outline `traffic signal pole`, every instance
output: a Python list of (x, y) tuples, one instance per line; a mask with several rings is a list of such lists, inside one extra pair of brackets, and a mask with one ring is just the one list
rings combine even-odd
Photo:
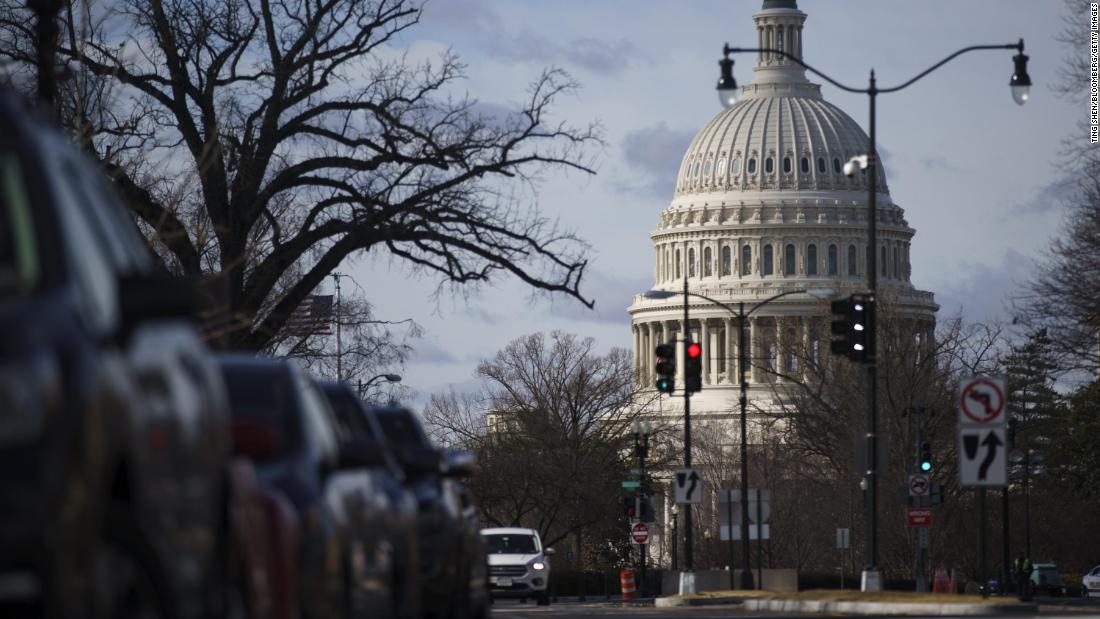
[[(680, 588), (680, 594), (695, 593), (693, 553), (693, 532), (692, 507), (691, 503), (684, 503), (685, 524), (685, 541), (684, 558), (686, 577), (681, 575)], [(686, 387), (687, 372), (685, 370), (684, 401), (684, 468), (692, 468), (691, 446), (690, 399), (691, 393)], [(688, 348), (690, 344), (689, 301), (688, 279), (686, 272), (683, 283), (684, 312), (683, 355), (686, 367), (688, 356)]]
[[(867, 469), (865, 478), (867, 483), (867, 564), (862, 575), (861, 591), (877, 591), (882, 589), (880, 576), (877, 566), (877, 381), (876, 312), (871, 311), (867, 325), (868, 355), (867, 371), (868, 393), (867, 433)], [(870, 102), (869, 145), (867, 172), (869, 186), (868, 213), (869, 237), (868, 284), (872, 304), (877, 303), (877, 258), (879, 251), (877, 245), (877, 170), (878, 164), (876, 148), (876, 96), (878, 92), (873, 68), (870, 74), (868, 94)]]

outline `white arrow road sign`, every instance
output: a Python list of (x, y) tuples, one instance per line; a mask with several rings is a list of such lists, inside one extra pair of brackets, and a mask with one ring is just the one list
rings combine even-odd
[(1007, 467), (1006, 430), (1002, 427), (962, 427), (959, 431), (959, 465), (961, 485), (967, 487), (983, 487), (1004, 488), (1007, 483)]
[(698, 474), (696, 470), (692, 468), (675, 470), (674, 479), (675, 503), (680, 504), (698, 504), (702, 502), (703, 490), (703, 483), (702, 476)]

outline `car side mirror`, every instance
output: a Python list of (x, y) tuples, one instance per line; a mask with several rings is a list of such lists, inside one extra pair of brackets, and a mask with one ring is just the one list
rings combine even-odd
[(556, 553), (552, 547), (548, 547), (543, 549), (543, 554), (548, 557), (552, 556)]
[(386, 451), (384, 446), (376, 442), (359, 439), (353, 439), (342, 444), (339, 449), (336, 469), (378, 468), (386, 465)]
[(198, 297), (193, 279), (160, 275), (131, 275), (121, 277), (119, 283), (119, 304), (122, 322), (125, 327), (130, 327), (148, 320), (178, 318), (196, 318), (198, 310)]
[(280, 450), (282, 439), (280, 432), (269, 424), (257, 420), (239, 419), (233, 419), (231, 427), (234, 453), (256, 461), (266, 460), (276, 455)]
[(443, 463), (442, 471), (444, 476), (461, 478), (472, 476), (477, 470), (476, 459), (470, 451), (460, 450), (454, 450), (446, 453)]

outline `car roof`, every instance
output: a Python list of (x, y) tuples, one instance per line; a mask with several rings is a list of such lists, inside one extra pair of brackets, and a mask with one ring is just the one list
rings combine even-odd
[(538, 532), (534, 529), (514, 527), (498, 527), (496, 528), (488, 528), (480, 530), (482, 535), (496, 534), (503, 535), (533, 535), (537, 536)]

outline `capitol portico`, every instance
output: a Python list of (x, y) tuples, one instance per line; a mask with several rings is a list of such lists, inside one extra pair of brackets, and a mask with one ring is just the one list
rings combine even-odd
[[(804, 68), (777, 55), (758, 54), (752, 82), (742, 87), (738, 102), (718, 113), (697, 133), (682, 160), (672, 202), (661, 214), (651, 237), (654, 247), (654, 289), (681, 293), (686, 278), (689, 290), (733, 306), (744, 302), (747, 310), (781, 292), (831, 287), (839, 297), (866, 290), (868, 245), (867, 199), (869, 191), (866, 174), (844, 175), (844, 162), (867, 152), (868, 136), (850, 116), (822, 98), (820, 86), (807, 80)], [(637, 294), (628, 310), (632, 318), (634, 364), (643, 386), (654, 388), (656, 344), (680, 341), (684, 334), (703, 345), (703, 390), (692, 397), (692, 419), (729, 418), (738, 407), (738, 318), (716, 304), (689, 296), (690, 324), (684, 325), (682, 294), (656, 301)], [(797, 377), (799, 358), (829, 354), (828, 303), (802, 292), (781, 298), (754, 312), (747, 325), (748, 368), (750, 409), (768, 410), (782, 390), (780, 374)], [(877, 187), (879, 298), (892, 302), (895, 312), (912, 318), (930, 334), (937, 306), (931, 293), (915, 289), (910, 281), (910, 244), (915, 232), (889, 194), (885, 171), (879, 168)], [(802, 58), (805, 15), (792, 0), (764, 0), (762, 9), (753, 16), (758, 36), (757, 47), (780, 49)], [(661, 411), (672, 420), (682, 416), (682, 397), (664, 400)], [(677, 346), (677, 397), (683, 392), (682, 346)], [(757, 442), (750, 425), (750, 441)]]

